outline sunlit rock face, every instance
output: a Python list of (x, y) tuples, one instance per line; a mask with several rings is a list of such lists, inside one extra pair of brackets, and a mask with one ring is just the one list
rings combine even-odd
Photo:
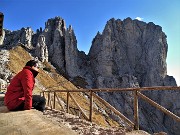
[(66, 26), (65, 22), (62, 18), (58, 17), (54, 17), (56, 18), (48, 19), (48, 20), (45, 24), (45, 28), (42, 33), (45, 37), (46, 41), (45, 40), (47, 47), (48, 45), (48, 51), (49, 61), (51, 61), (55, 66), (59, 68), (71, 77), (74, 77), (78, 75), (77, 56), (78, 52), (77, 45), (76, 37), (73, 30), (72, 26), (69, 26), (69, 28), (66, 28)]
[(5, 32), (6, 31), (2, 30), (2, 35), (0, 37), (0, 45), (3, 45), (4, 40), (5, 36)]
[[(151, 22), (147, 23), (129, 18), (122, 21), (118, 19), (118, 20), (111, 18), (107, 23), (102, 33), (102, 34), (98, 32), (96, 36), (93, 40), (91, 48), (89, 54), (92, 72), (94, 73), (94, 86), (98, 88), (134, 87), (169, 86), (176, 86), (176, 82), (173, 77), (167, 75), (167, 71), (166, 60), (168, 47), (165, 33), (163, 32), (161, 27)], [(170, 134), (178, 134), (180, 129), (180, 125), (167, 116), (148, 104), (140, 100), (140, 126), (141, 128), (150, 132), (157, 132), (162, 130)], [(133, 93), (130, 92), (126, 93), (99, 93), (99, 95), (105, 99), (119, 110), (123, 112), (125, 115), (131, 119), (133, 119)], [(180, 96), (180, 93), (176, 91), (158, 91), (154, 92), (150, 91), (144, 94), (157, 102), (162, 105), (176, 114), (180, 114), (180, 104), (178, 101), (178, 96)]]
[(19, 45), (19, 43), (26, 47), (30, 49), (32, 49), (32, 38), (33, 34), (34, 34), (32, 29), (29, 27), (25, 28), (23, 28), (20, 30), (13, 31), (7, 30), (5, 28), (5, 37), (4, 41), (3, 46), (8, 49), (13, 47), (17, 45)]
[(167, 54), (167, 47), (166, 36), (163, 31), (161, 27), (151, 23), (145, 24), (147, 23), (136, 20), (132, 20), (129, 18), (122, 20), (124, 21), (112, 19), (108, 21), (101, 35), (99, 32), (94, 39), (89, 53), (91, 59), (92, 67), (95, 72), (95, 76), (110, 77), (120, 77), (126, 74), (131, 75), (136, 77), (138, 82), (140, 86), (153, 86), (164, 85), (164, 80), (167, 74), (166, 60)]
[(35, 49), (35, 56), (38, 57), (39, 60), (43, 62), (45, 61), (48, 62), (48, 52), (47, 45), (45, 43), (45, 39), (44, 35), (41, 34), (38, 38), (38, 42)]

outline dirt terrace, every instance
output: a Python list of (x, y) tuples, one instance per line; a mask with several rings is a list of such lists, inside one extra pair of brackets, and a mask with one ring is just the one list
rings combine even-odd
[(76, 133), (71, 129), (67, 127), (64, 126), (64, 125), (50, 119), (43, 115), (42, 116), (42, 112), (37, 111), (32, 109), (32, 110), (21, 111), (7, 112), (7, 109), (4, 107), (0, 107), (1, 112), (0, 115), (0, 135), (74, 135), (78, 134)]

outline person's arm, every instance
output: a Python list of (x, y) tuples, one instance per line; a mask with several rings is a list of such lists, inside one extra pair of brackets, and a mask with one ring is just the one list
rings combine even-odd
[(26, 70), (23, 75), (21, 82), (23, 87), (25, 100), (24, 109), (26, 110), (30, 110), (32, 107), (32, 93), (34, 85), (34, 78), (32, 73), (30, 72), (32, 71), (28, 71)]

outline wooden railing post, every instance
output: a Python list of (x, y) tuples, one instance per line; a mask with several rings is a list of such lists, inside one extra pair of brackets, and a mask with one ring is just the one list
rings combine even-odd
[(90, 110), (89, 117), (89, 121), (92, 122), (92, 118), (93, 106), (93, 93), (94, 92), (90, 91)]
[(56, 95), (54, 91), (54, 98), (53, 105), (53, 109), (55, 109), (55, 103), (56, 99), (55, 101)]
[(135, 90), (134, 93), (134, 123), (135, 125), (134, 126), (135, 130), (139, 130), (139, 116), (138, 112), (139, 114), (138, 109), (138, 99), (137, 90)]
[(69, 113), (69, 92), (67, 92), (67, 113)]
[(43, 90), (43, 97), (45, 97), (45, 92)]
[(50, 92), (48, 92), (48, 107), (50, 103)]

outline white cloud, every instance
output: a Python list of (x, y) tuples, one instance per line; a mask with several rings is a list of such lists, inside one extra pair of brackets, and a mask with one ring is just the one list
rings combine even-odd
[(167, 75), (172, 76), (174, 77), (178, 86), (180, 86), (180, 69), (179, 71), (180, 67), (178, 66), (169, 65), (167, 69)]
[(144, 18), (138, 17), (134, 18), (140, 21), (144, 20), (142, 19)]

